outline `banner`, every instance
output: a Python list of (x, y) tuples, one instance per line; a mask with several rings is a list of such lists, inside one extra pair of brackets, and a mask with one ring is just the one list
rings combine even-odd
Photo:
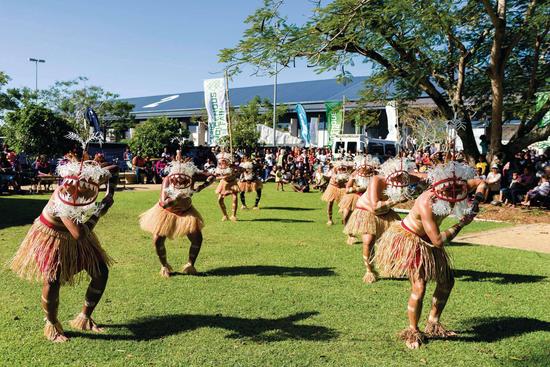
[(386, 136), (386, 140), (398, 141), (398, 133), (397, 129), (398, 125), (398, 112), (396, 106), (395, 108), (395, 103), (391, 102), (385, 106), (385, 109), (387, 117), (388, 135)]
[[(550, 92), (538, 92), (540, 93), (536, 93), (536, 98), (535, 113), (536, 113), (543, 108), (543, 107), (547, 102), (550, 97)], [(538, 127), (542, 128), (550, 124), (550, 111), (544, 115), (539, 123), (538, 122)]]
[(310, 137), (310, 144), (314, 146), (318, 146), (318, 136), (319, 122), (319, 118), (317, 117), (312, 117), (310, 123), (309, 129)]
[(218, 78), (216, 79), (210, 79), (204, 80), (204, 88), (205, 104), (208, 115), (208, 141), (209, 145), (217, 145), (221, 137), (228, 136), (228, 128), (226, 103), (225, 78)]
[(343, 123), (343, 119), (342, 102), (325, 102), (326, 114), (326, 123), (328, 135), (328, 141), (327, 145), (331, 146), (333, 142), (335, 136), (342, 133)]
[(304, 141), (307, 148), (311, 143), (310, 138), (310, 136), (309, 125), (308, 125), (306, 112), (304, 108), (301, 104), (297, 104), (295, 108), (295, 110), (298, 116), (298, 118), (300, 125), (300, 133), (301, 137)]

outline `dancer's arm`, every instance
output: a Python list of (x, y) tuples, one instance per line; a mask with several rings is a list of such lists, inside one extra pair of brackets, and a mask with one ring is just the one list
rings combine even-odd
[(204, 189), (209, 186), (215, 181), (216, 177), (213, 175), (208, 174), (204, 173), (202, 173), (197, 175), (202, 175), (204, 178), (206, 175), (206, 180), (200, 185), (195, 188), (195, 191), (198, 192), (202, 191)]
[(405, 197), (402, 200), (396, 201), (389, 199), (385, 201), (381, 200), (380, 192), (384, 190), (382, 185), (383, 179), (376, 175), (373, 179), (372, 186), (367, 191), (369, 196), (369, 200), (372, 206), (373, 211), (375, 215), (381, 215), (386, 213), (394, 206), (400, 203), (407, 201)]
[(428, 200), (421, 204), (419, 210), (422, 222), (422, 226), (432, 245), (441, 249), (446, 244), (452, 241), (464, 227), (472, 221), (475, 215), (468, 215), (461, 219), (460, 221), (443, 232), (440, 232), (439, 227), (432, 212), (431, 203), (432, 196), (428, 196)]

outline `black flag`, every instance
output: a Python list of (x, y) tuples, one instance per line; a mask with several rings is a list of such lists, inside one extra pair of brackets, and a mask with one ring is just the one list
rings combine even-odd
[(94, 110), (90, 107), (88, 107), (85, 113), (85, 117), (89, 124), (94, 129), (94, 133), (101, 133), (100, 125), (98, 117)]

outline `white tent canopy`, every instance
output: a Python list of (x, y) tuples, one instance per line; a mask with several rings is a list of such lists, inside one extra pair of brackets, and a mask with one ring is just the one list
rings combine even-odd
[[(291, 134), (286, 132), (276, 131), (275, 139), (277, 146), (304, 146), (304, 143), (302, 139), (297, 137), (292, 136)], [(273, 145), (273, 129), (265, 125), (258, 124), (256, 129), (260, 132), (259, 143), (267, 145)]]

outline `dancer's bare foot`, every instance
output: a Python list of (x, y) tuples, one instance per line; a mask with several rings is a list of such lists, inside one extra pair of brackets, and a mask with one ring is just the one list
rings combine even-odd
[(424, 338), (421, 332), (417, 329), (407, 328), (400, 333), (399, 336), (403, 341), (405, 341), (406, 346), (410, 349), (417, 349), (423, 344), (424, 340)]
[(448, 330), (444, 327), (438, 322), (432, 322), (428, 321), (424, 333), (427, 336), (431, 338), (442, 338), (442, 339), (454, 337), (458, 335), (455, 331), (449, 330)]
[(91, 317), (89, 317), (82, 313), (80, 313), (76, 318), (71, 321), (70, 322), (71, 327), (75, 328), (76, 329), (87, 331), (92, 331), (98, 333), (100, 333), (104, 331), (104, 329), (99, 327)]
[(249, 208), (247, 206), (243, 205), (241, 206), (241, 210), (246, 210)]
[(44, 330), (44, 334), (47, 339), (55, 343), (60, 343), (65, 342), (69, 340), (65, 335), (62, 327), (58, 320), (54, 323), (49, 322), (51, 321), (46, 320), (46, 324)]
[(233, 222), (237, 222), (237, 217), (235, 216), (231, 216), (229, 219)]
[(356, 240), (357, 239), (352, 236), (348, 236), (346, 243), (349, 245), (353, 245), (355, 242)]
[(363, 282), (366, 283), (371, 284), (377, 281), (377, 276), (376, 272), (367, 270), (363, 278)]
[(335, 223), (331, 220), (328, 220), (326, 224), (328, 225), (326, 226), (331, 226)]
[(197, 275), (198, 273), (195, 267), (190, 263), (186, 263), (183, 267), (182, 272), (183, 273), (187, 275)]
[(255, 210), (259, 210), (260, 209), (259, 206), (255, 206), (251, 209)]
[(229, 219), (227, 215), (224, 215), (221, 220), (223, 222), (228, 220)]
[(173, 268), (168, 264), (167, 266), (161, 266), (160, 273), (161, 276), (165, 278), (169, 278), (173, 272)]

